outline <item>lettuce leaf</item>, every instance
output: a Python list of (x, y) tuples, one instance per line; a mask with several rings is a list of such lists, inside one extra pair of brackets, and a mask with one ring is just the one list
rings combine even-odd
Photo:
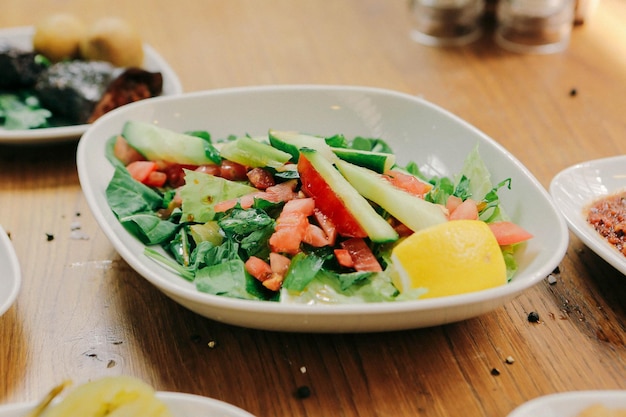
[(214, 219), (215, 215), (214, 205), (220, 202), (236, 198), (258, 191), (257, 189), (248, 185), (228, 180), (205, 173), (189, 170), (185, 170), (185, 184), (180, 191), (180, 196), (182, 199), (182, 218), (186, 221), (191, 221), (203, 223)]
[[(359, 273), (343, 274), (339, 274), (322, 269), (309, 284), (301, 291), (294, 291), (284, 287), (281, 291), (280, 302), (285, 303), (318, 304), (341, 304), (394, 301), (398, 293), (397, 289), (393, 286), (388, 275), (381, 273)], [(346, 277), (341, 275), (351, 275)]]

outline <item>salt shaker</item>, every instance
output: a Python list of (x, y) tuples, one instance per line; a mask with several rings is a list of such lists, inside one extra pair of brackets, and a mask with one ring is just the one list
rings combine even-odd
[(567, 47), (574, 22), (574, 0), (499, 0), (497, 7), (497, 26), (495, 34), (495, 41), (504, 48), (511, 51), (525, 53), (552, 53), (562, 51)]
[(481, 34), (481, 27), (480, 23), (485, 5), (485, 0), (412, 0), (410, 4), (414, 24), (411, 35), (414, 40), (425, 45), (438, 46), (451, 46), (464, 45), (477, 39)]

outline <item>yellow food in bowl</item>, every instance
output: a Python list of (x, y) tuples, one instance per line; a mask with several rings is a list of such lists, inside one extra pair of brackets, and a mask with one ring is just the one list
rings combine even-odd
[(129, 417), (133, 416), (152, 417), (171, 417), (172, 415), (167, 406), (155, 396), (155, 392), (151, 386), (136, 378), (125, 376), (117, 376), (113, 377), (106, 377), (79, 385), (58, 402), (49, 405), (50, 401), (63, 389), (63, 384), (52, 391), (50, 396), (29, 415), (35, 417), (66, 417), (70, 416), (93, 417)]
[(107, 61), (118, 67), (142, 67), (144, 56), (142, 41), (138, 33), (130, 23), (120, 18), (114, 17), (106, 17), (98, 20), (89, 28), (80, 43), (80, 55), (84, 60)]
[(476, 220), (453, 220), (414, 233), (402, 241), (393, 249), (391, 258), (397, 273), (392, 280), (401, 293), (422, 288), (427, 291), (419, 298), (431, 298), (472, 292), (503, 285), (507, 282), (506, 267), (500, 248), (492, 232), (484, 222)]
[(37, 52), (43, 55), (53, 62), (76, 58), (79, 54), (79, 44), (84, 37), (86, 32), (86, 28), (82, 21), (74, 15), (65, 13), (57, 13), (49, 16), (39, 22), (35, 27), (35, 31), (33, 37), (33, 49)]
[(626, 417), (626, 409), (610, 408), (600, 404), (595, 404), (585, 409), (576, 416), (579, 417)]

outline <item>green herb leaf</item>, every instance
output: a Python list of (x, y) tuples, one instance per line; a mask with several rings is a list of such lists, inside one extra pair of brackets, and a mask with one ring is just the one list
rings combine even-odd
[(8, 130), (23, 130), (44, 127), (48, 127), (48, 119), (52, 117), (52, 113), (48, 110), (41, 107), (38, 98), (31, 93), (24, 93), (20, 95), (14, 94), (0, 94), (0, 120), (3, 120), (3, 127)]
[(283, 282), (283, 287), (288, 290), (295, 291), (303, 291), (309, 283), (313, 280), (315, 276), (322, 267), (324, 262), (324, 259), (312, 254), (308, 255), (308, 256), (301, 252), (294, 256), (292, 260)]
[(109, 205), (118, 218), (125, 218), (138, 213), (151, 213), (162, 207), (162, 199), (161, 195), (149, 187), (133, 179), (125, 168), (118, 166), (115, 170), (114, 175), (107, 187), (106, 194)]
[(196, 287), (199, 291), (216, 295), (245, 299), (258, 299), (258, 297), (248, 292), (247, 287), (252, 284), (247, 281), (254, 279), (245, 272), (244, 262), (239, 259), (232, 259), (225, 262), (203, 268), (197, 271), (195, 277), (195, 281)]

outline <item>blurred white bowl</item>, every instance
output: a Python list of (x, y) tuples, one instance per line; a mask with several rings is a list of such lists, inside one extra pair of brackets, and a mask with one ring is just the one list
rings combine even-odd
[(21, 271), (18, 259), (9, 237), (1, 225), (0, 228), (0, 317), (11, 307), (18, 295), (21, 285)]
[[(156, 396), (166, 404), (174, 417), (195, 417), (203, 415), (208, 416), (233, 417), (254, 417), (253, 415), (239, 408), (225, 402), (210, 398), (191, 394), (167, 392), (157, 392)], [(0, 406), (0, 417), (23, 417), (37, 405), (34, 403), (19, 403)]]

